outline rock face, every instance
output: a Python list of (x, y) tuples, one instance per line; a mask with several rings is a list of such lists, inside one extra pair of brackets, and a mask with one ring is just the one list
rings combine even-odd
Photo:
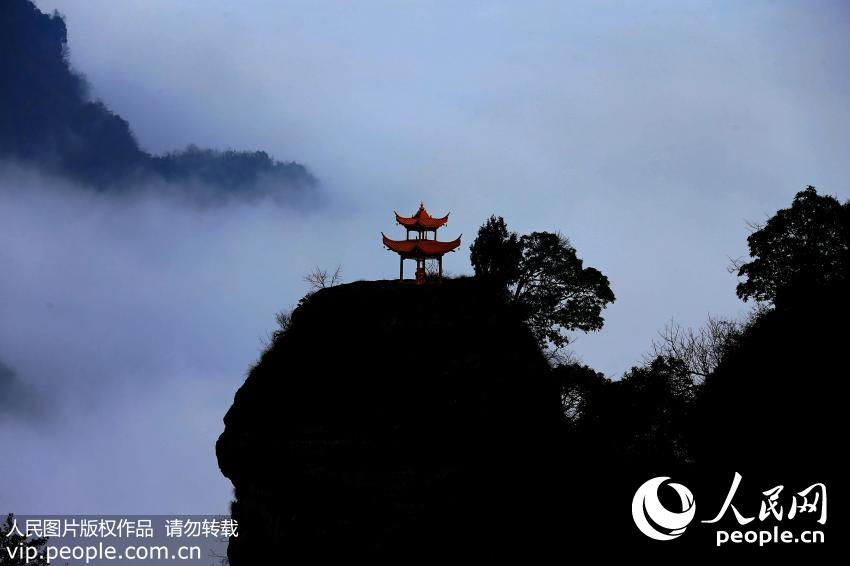
[(358, 282), (322, 290), (309, 297), (294, 312), (288, 329), (276, 338), (238, 391), (217, 444), (219, 466), (235, 487), (232, 515), (239, 521), (240, 537), (231, 539), (228, 555), (233, 565), (275, 562), (295, 557), (378, 554), (404, 559), (460, 553), (491, 555), (537, 544), (546, 534), (547, 503), (554, 480), (549, 461), (558, 421), (559, 394), (547, 371), (547, 364), (521, 320), (496, 292), (468, 278), (421, 286), (388, 281)]

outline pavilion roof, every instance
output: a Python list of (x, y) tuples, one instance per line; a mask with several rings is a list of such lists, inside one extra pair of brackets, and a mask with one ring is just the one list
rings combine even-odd
[(461, 243), (461, 235), (453, 241), (445, 242), (424, 239), (392, 240), (382, 233), (383, 243), (387, 248), (398, 253), (405, 258), (435, 258), (452, 251), (459, 247)]
[(430, 230), (435, 230), (446, 224), (448, 220), (449, 214), (447, 214), (443, 217), (437, 218), (431, 216), (424, 207), (424, 203), (420, 203), (419, 209), (413, 216), (409, 217), (402, 216), (395, 212), (397, 222), (410, 230), (417, 230), (421, 231)]

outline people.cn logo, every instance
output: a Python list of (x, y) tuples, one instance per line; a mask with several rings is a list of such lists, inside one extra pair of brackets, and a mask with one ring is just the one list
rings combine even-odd
[(637, 489), (632, 502), (632, 512), (635, 525), (647, 536), (656, 540), (671, 540), (679, 537), (695, 517), (695, 503), (693, 495), (687, 487), (677, 483), (668, 483), (667, 486), (675, 490), (681, 499), (681, 512), (670, 511), (661, 504), (658, 495), (659, 488), (671, 478), (667, 477), (656, 477), (646, 482)]

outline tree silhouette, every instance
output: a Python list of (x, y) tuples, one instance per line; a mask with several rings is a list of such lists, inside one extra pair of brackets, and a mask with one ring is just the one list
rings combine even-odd
[[(727, 350), (700, 390), (694, 441), (697, 460), (719, 466), (749, 467), (762, 470), (782, 469), (784, 477), (806, 480), (815, 469), (825, 483), (832, 474), (839, 475), (836, 463), (842, 456), (835, 431), (842, 430), (847, 398), (846, 371), (846, 322), (850, 316), (847, 288), (848, 254), (848, 201), (842, 204), (835, 197), (819, 195), (811, 185), (796, 194), (790, 207), (780, 210), (747, 238), (752, 260), (739, 266), (739, 274), (747, 278), (737, 286), (738, 297), (769, 303), (746, 322), (733, 347)], [(805, 447), (805, 458), (796, 457), (801, 447)], [(754, 450), (753, 438), (758, 438), (758, 450)]]
[(762, 226), (748, 237), (751, 261), (738, 265), (738, 276), (746, 279), (737, 285), (737, 295), (743, 300), (751, 299), (774, 303), (785, 293), (804, 293), (808, 290), (841, 281), (846, 281), (850, 262), (850, 200), (842, 204), (832, 196), (818, 194), (813, 186), (809, 186), (804, 190), (797, 193), (790, 208), (781, 209)]
[(516, 280), (519, 274), (519, 267), (522, 257), (522, 249), (517, 233), (509, 231), (503, 218), (492, 215), (479, 229), (477, 237), (470, 247), (470, 259), (477, 277), (494, 282), (503, 287)]
[(588, 366), (576, 361), (571, 361), (559, 365), (553, 368), (552, 375), (559, 389), (561, 402), (562, 416), (571, 427), (578, 427), (586, 420), (592, 419), (596, 413), (595, 400), (599, 399), (603, 392), (611, 383), (603, 374), (594, 370)]
[(649, 458), (659, 461), (684, 461), (688, 454), (687, 421), (699, 389), (683, 361), (659, 355), (645, 366), (632, 368), (617, 385), (621, 389), (620, 394), (621, 403), (617, 411), (620, 427), (625, 435), (621, 449), (640, 458)]
[(491, 216), (480, 228), (476, 239), (471, 246), (471, 259), (477, 277), (501, 286), (514, 304), (520, 307), (531, 330), (541, 347), (551, 347), (550, 353), (554, 353), (570, 342), (566, 332), (575, 330), (590, 331), (602, 329), (604, 322), (600, 312), (616, 298), (610, 288), (608, 278), (595, 268), (585, 267), (567, 238), (558, 233), (536, 232), (520, 237), (509, 231), (503, 217)]
[(522, 258), (519, 265), (519, 275), (512, 289), (513, 300), (527, 310), (527, 320), (533, 333), (541, 344), (549, 343), (557, 349), (566, 345), (569, 341), (565, 331), (581, 330), (587, 332), (601, 329), (604, 323), (601, 311), (616, 298), (610, 288), (608, 278), (595, 268), (583, 266), (583, 260), (577, 257), (576, 251), (567, 238), (559, 234), (546, 232), (536, 232), (521, 237)]

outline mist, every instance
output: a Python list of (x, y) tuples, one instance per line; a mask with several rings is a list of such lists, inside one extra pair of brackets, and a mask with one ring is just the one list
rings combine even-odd
[[(7, 165), (0, 170), (0, 336), (0, 378), (4, 396), (0, 417), (0, 444), (13, 448), (0, 462), (0, 475), (11, 489), (2, 490), (0, 508), (22, 513), (226, 513), (230, 489), (215, 462), (214, 444), (233, 395), (262, 348), (277, 311), (291, 308), (308, 289), (301, 277), (317, 265), (336, 268), (343, 258), (354, 257), (356, 243), (327, 246), (326, 234), (343, 233), (358, 221), (349, 208), (346, 224), (282, 207), (275, 200), (211, 207), (197, 206), (154, 187), (138, 188), (130, 195), (106, 195), (83, 191), (65, 181)], [(342, 263), (348, 279), (372, 272), (384, 257), (376, 239), (362, 264)]]

